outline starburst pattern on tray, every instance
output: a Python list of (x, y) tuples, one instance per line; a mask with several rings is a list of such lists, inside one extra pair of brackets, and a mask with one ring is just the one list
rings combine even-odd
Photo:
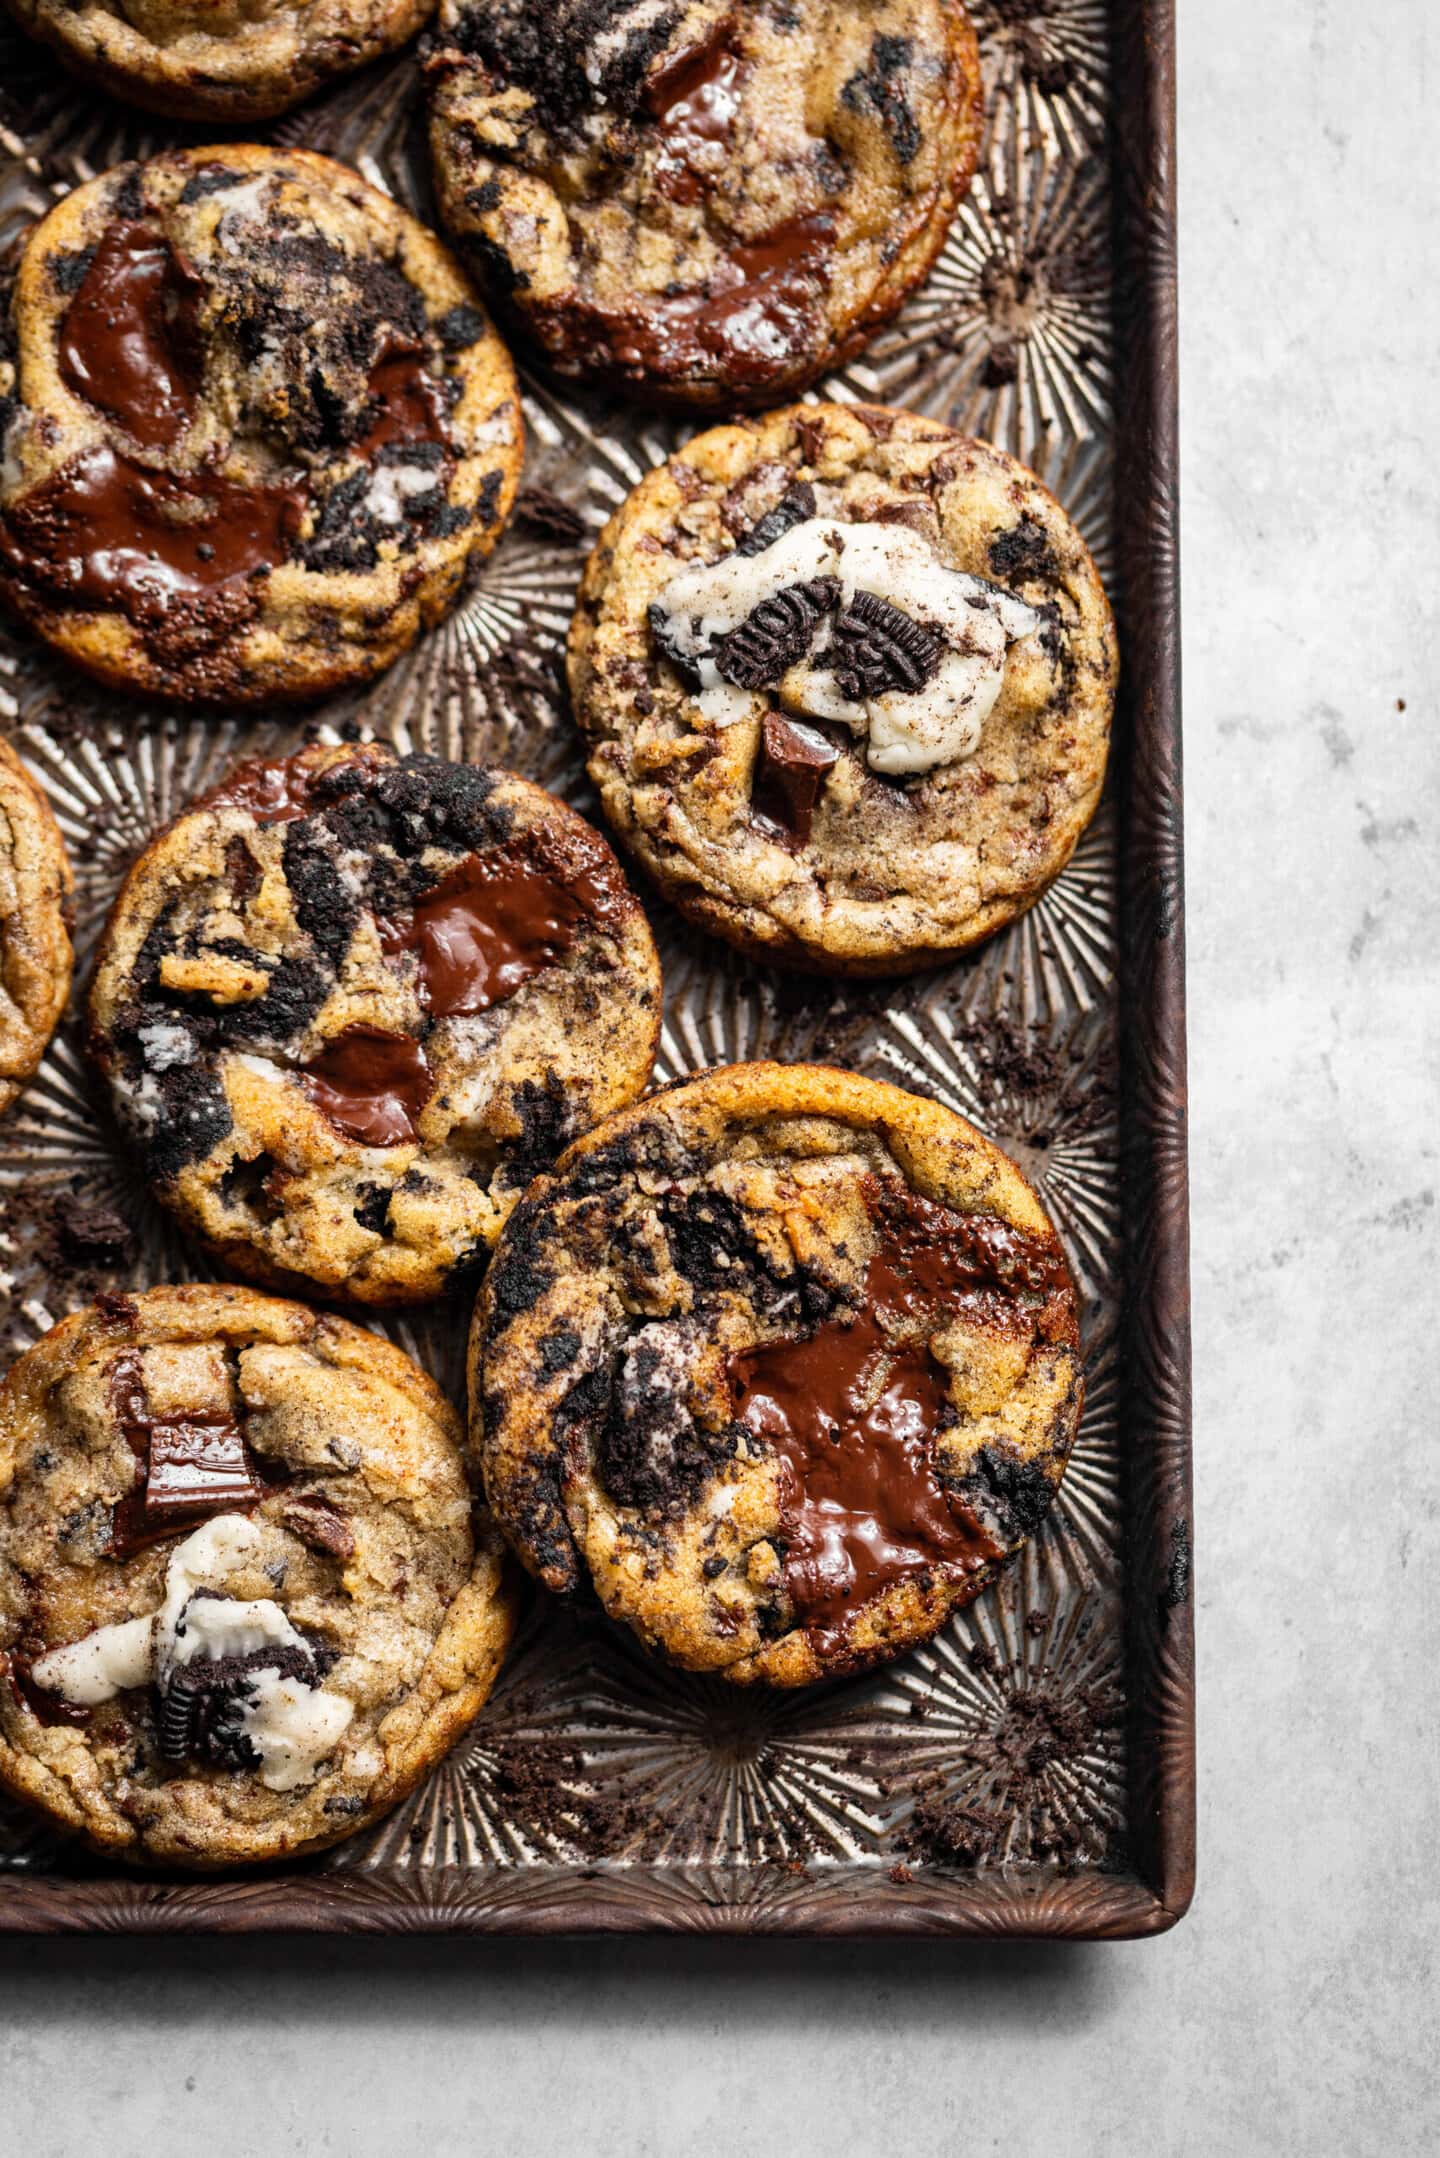
[(1109, 28), (1105, 0), (970, 0), (969, 12), (980, 37), (989, 129), (1017, 118), (1031, 128), (1051, 124), (1071, 157), (1079, 157), (1103, 132), (1103, 104), (1108, 66)]
[(920, 1863), (968, 1867), (1055, 1862), (1070, 1865), (1111, 1857), (1124, 1820), (1123, 1697), (1116, 1602), (1099, 1587), (1066, 1598), (1047, 1574), (1043, 1543), (1028, 1549), (1015, 1570), (1013, 1596), (980, 1599), (962, 1628), (942, 1636), (918, 1661), (898, 1669), (884, 1705), (914, 1718), (918, 1733), (888, 1779), (886, 1828), (893, 1847)]
[(1109, 550), (1109, 478), (1113, 372), (1107, 191), (1103, 159), (1097, 154), (1068, 155), (1050, 117), (1022, 127), (1011, 114), (993, 129), (982, 166), (927, 283), (890, 329), (837, 379), (841, 393), (930, 412), (1012, 451), (1044, 478), (1072, 514), (1105, 571)]
[[(613, 1628), (537, 1603), (472, 1735), (388, 1823), (332, 1854), (318, 1878), (428, 1912), (464, 1906), (450, 1873), (492, 1877), (501, 1896), (545, 1895), (548, 1869), (647, 1879), (647, 1911), (668, 1897), (697, 1924), (708, 1906), (842, 1891), (848, 1878), (979, 1871), (1023, 1880), (1027, 1892), (1060, 1867), (1112, 1862), (1124, 1846), (1124, 1758), (1120, 1727), (1120, 1454), (1114, 1322), (1119, 1295), (1114, 1051), (1116, 831), (1104, 810), (1063, 875), (1027, 916), (966, 961), (896, 984), (821, 983), (744, 960), (653, 907), (667, 984), (659, 1079), (727, 1060), (815, 1057), (890, 1078), (962, 1110), (1018, 1157), (1054, 1213), (1082, 1288), (1089, 1359), (1087, 1408), (1064, 1485), (1040, 1532), (998, 1584), (891, 1672), (797, 1696), (752, 1694), (668, 1671)], [(634, 484), (705, 421), (659, 417), (522, 372), (530, 498), (449, 619), (368, 691), (335, 700), (312, 718), (155, 715), (92, 689), (22, 636), (0, 637), (0, 716), (51, 793), (79, 872), (79, 943), (86, 954), (134, 850), (237, 755), (283, 751), (312, 724), (356, 726), (446, 756), (498, 756), (591, 809), (559, 664), (585, 550)], [(928, 285), (830, 392), (913, 406), (993, 438), (1038, 468), (1109, 567), (1113, 344), (1102, 127), (1108, 11), (1102, 0), (974, 0), (990, 100), (982, 167)], [(70, 1025), (0, 1132), (0, 1334), (18, 1348), (99, 1288), (206, 1274), (108, 1139)], [(177, 140), (209, 139), (123, 110), (79, 88), (30, 40), (1, 29), (0, 145), (15, 161), (0, 187), (0, 239), (10, 237), (80, 178)], [(413, 55), (353, 76), (270, 132), (348, 162), (424, 218), (430, 210)], [(396, 1339), (460, 1399), (469, 1285), (430, 1309), (360, 1318)], [(20, 1809), (0, 1808), (0, 1866), (31, 1871), (74, 1864)]]

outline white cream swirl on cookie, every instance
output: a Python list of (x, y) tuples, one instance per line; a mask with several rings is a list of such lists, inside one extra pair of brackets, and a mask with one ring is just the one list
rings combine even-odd
[(994, 583), (947, 567), (924, 537), (903, 526), (812, 517), (795, 525), (758, 553), (741, 551), (674, 577), (650, 612), (652, 633), (661, 652), (693, 680), (705, 716), (721, 726), (754, 714), (756, 693), (771, 691), (799, 718), (840, 723), (865, 740), (865, 760), (875, 772), (904, 779), (971, 756), (1001, 689), (1008, 648), (1041, 628), (1041, 614)]
[[(310, 1781), (352, 1721), (353, 1703), (318, 1684), (324, 1660), (272, 1599), (232, 1599), (218, 1584), (252, 1560), (262, 1539), (244, 1515), (226, 1514), (212, 1518), (174, 1549), (167, 1564), (165, 1600), (155, 1613), (102, 1627), (37, 1659), (30, 1670), (35, 1684), (76, 1706), (94, 1707), (125, 1690), (153, 1683), (161, 1695), (160, 1735), (166, 1755), (196, 1751), (213, 1765), (253, 1770), (268, 1789), (287, 1792)], [(207, 1691), (223, 1697), (206, 1703)]]

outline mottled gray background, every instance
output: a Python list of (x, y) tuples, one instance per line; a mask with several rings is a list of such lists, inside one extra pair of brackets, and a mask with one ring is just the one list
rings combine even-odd
[(0, 1943), (0, 2150), (20, 2154), (527, 2153), (933, 2152), (1409, 2154), (1437, 2142), (1435, 1649), (1437, 1546), (1433, 1343), (1437, 1328), (1436, 681), (1440, 658), (1440, 425), (1437, 421), (1440, 19), (1429, 0), (1180, 0), (1185, 550), (1201, 1721), (1201, 1882), (1193, 1914), (1167, 1939), (1133, 1946), (816, 1948), (768, 1944)]

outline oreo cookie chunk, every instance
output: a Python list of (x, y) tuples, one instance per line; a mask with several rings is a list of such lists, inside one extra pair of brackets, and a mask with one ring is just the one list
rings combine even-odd
[(511, 1216), (477, 1306), (470, 1353), (470, 1437), (497, 1521), (530, 1571), (561, 1596), (594, 1589), (606, 1611), (673, 1663), (734, 1681), (797, 1686), (895, 1658), (982, 1590), (1043, 1518), (1063, 1475), (1083, 1403), (1075, 1293), (1055, 1231), (1017, 1168), (958, 1115), (886, 1085), (823, 1067), (759, 1064), (718, 1069), (618, 1114), (571, 1149)]
[(568, 647), (572, 698), (606, 816), (680, 911), (745, 950), (810, 969), (852, 975), (899, 973), (932, 965), (979, 942), (1026, 910), (1063, 869), (1098, 803), (1105, 768), (1117, 670), (1113, 619), (1080, 534), (1039, 481), (1002, 451), (919, 416), (877, 407), (807, 404), (701, 434), (637, 486), (604, 531), (586, 570)]
[(199, 1868), (287, 1859), (334, 1842), (373, 1821), (409, 1792), (465, 1729), (487, 1697), (512, 1633), (516, 1610), (498, 1536), (469, 1496), (457, 1416), (434, 1384), (395, 1347), (342, 1320), (244, 1289), (194, 1285), (105, 1298), (56, 1326), (10, 1368), (0, 1402), (0, 1783), (109, 1855)]
[(284, 7), (218, 9), (208, 0), (100, 0), (5, 0), (10, 13), (25, 30), (51, 47), (76, 74), (132, 104), (179, 118), (233, 122), (269, 117), (289, 109), (327, 82), (404, 43), (433, 10), (433, 0), (294, 0)]
[(223, 1265), (275, 1287), (302, 1285), (368, 1304), (427, 1300), (487, 1252), (520, 1192), (579, 1133), (644, 1090), (653, 1062), (661, 1011), (658, 962), (646, 920), (606, 842), (567, 807), (517, 775), (369, 746), (309, 749), (281, 762), (243, 764), (156, 839), (132, 868), (105, 930), (91, 993), (89, 1045), (155, 1193)]
[(494, 302), (533, 337), (561, 374), (599, 378), (682, 403), (731, 406), (775, 402), (862, 348), (928, 272), (974, 169), (981, 133), (981, 76), (975, 37), (959, 0), (871, 0), (862, 8), (837, 8), (825, 0), (762, 0), (738, 9), (722, 0), (568, 0), (539, 13), (524, 0), (443, 0), (428, 67), (432, 91), (431, 139), (442, 219), (485, 280)]
[(73, 876), (63, 841), (45, 795), (4, 738), (0, 736), (0, 1114), (9, 1108), (39, 1065), (67, 1001), (73, 971), (69, 921)]
[(28, 234), (9, 294), (10, 337), (0, 354), (4, 465), (0, 480), (0, 594), (40, 634), (104, 682), (193, 702), (304, 699), (373, 677), (453, 605), (469, 562), (493, 548), (513, 498), (522, 456), (522, 429), (514, 370), (465, 277), (433, 236), (350, 170), (312, 154), (236, 145), (170, 153), (79, 185)]

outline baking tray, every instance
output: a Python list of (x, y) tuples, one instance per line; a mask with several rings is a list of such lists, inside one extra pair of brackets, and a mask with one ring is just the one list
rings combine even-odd
[[(302, 1867), (194, 1881), (91, 1862), (18, 1807), (0, 1807), (0, 1927), (17, 1930), (642, 1931), (1126, 1937), (1166, 1930), (1192, 1893), (1194, 1798), (1185, 1082), (1176, 511), (1172, 0), (970, 0), (982, 41), (991, 115), (978, 177), (928, 285), (828, 394), (906, 404), (994, 438), (1045, 475), (1087, 534), (1118, 607), (1125, 677), (1107, 798), (1071, 867), (1030, 914), (966, 962), (902, 985), (817, 984), (754, 967), (653, 909), (667, 985), (659, 1078), (749, 1056), (819, 1057), (907, 1085), (970, 1114), (1031, 1173), (1062, 1230), (1081, 1290), (1090, 1384), (1086, 1416), (1057, 1506), (1017, 1564), (931, 1644), (880, 1674), (798, 1695), (759, 1696), (665, 1670), (615, 1630), (535, 1601), (490, 1705), (431, 1782), (377, 1829)], [(520, 515), (449, 621), (372, 688), (298, 720), (179, 716), (96, 692), (19, 634), (0, 640), (0, 718), (51, 793), (77, 867), (79, 979), (124, 869), (146, 836), (242, 753), (283, 751), (309, 728), (354, 726), (450, 757), (499, 757), (593, 811), (561, 688), (561, 650), (586, 545), (633, 483), (692, 428), (526, 377), (529, 456)], [(0, 1135), (0, 1350), (8, 1357), (97, 1290), (203, 1274), (112, 1143), (81, 1064), (73, 1015)], [(16, 32), (0, 31), (0, 245), (73, 184), (123, 158), (214, 135), (154, 122), (80, 89)], [(264, 133), (341, 157), (429, 219), (416, 67), (410, 54), (364, 73)], [(458, 1394), (466, 1299), (379, 1323)]]

